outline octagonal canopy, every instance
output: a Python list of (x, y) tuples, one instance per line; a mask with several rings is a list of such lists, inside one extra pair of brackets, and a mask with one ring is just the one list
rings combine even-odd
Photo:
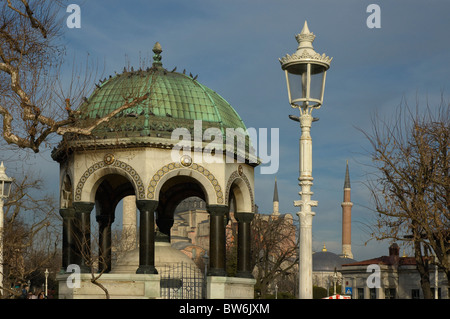
[(216, 92), (197, 81), (196, 76), (187, 75), (185, 70), (181, 73), (164, 69), (160, 61), (160, 51), (155, 51), (156, 45), (154, 49), (155, 54), (153, 66), (144, 70), (130, 70), (106, 79), (96, 88), (92, 94), (79, 109), (82, 121), (86, 124), (106, 115), (122, 106), (127, 100), (131, 102), (132, 98), (149, 94), (148, 98), (135, 106), (125, 110), (117, 115), (107, 123), (98, 127), (93, 133), (102, 137), (106, 134), (123, 136), (126, 132), (128, 136), (151, 136), (152, 132), (161, 134), (172, 131), (176, 128), (183, 127), (190, 129), (193, 125), (193, 120), (202, 120), (203, 128), (215, 127), (220, 129), (224, 135), (226, 128), (240, 128), (246, 130), (244, 123), (238, 114), (229, 103)]

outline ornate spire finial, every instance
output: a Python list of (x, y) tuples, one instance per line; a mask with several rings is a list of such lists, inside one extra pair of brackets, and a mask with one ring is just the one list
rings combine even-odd
[(154, 52), (153, 61), (153, 65), (156, 66), (162, 66), (161, 58), (162, 60), (162, 58), (160, 54), (163, 52), (162, 48), (159, 42), (156, 42), (152, 50)]
[(298, 47), (296, 52), (291, 55), (287, 54), (284, 58), (279, 59), (283, 70), (287, 69), (291, 64), (306, 63), (310, 62), (314, 63), (321, 64), (328, 69), (330, 65), (332, 59), (324, 54), (320, 54), (315, 52), (312, 44), (316, 36), (310, 31), (306, 20), (300, 34), (297, 34), (295, 37), (298, 43)]
[(313, 49), (313, 48), (312, 44), (315, 38), (315, 35), (311, 32), (310, 31), (307, 24), (306, 20), (305, 23), (301, 32), (301, 33), (296, 35), (296, 39), (299, 44), (299, 45), (297, 50), (304, 49)]
[(301, 32), (303, 34), (307, 34), (311, 33), (309, 30), (307, 23), (307, 20), (305, 20), (304, 26)]

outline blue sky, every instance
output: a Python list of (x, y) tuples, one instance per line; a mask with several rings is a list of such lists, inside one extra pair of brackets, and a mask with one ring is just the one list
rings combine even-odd
[[(450, 84), (449, 59), (450, 1), (400, 1), (323, 0), (312, 1), (272, 0), (193, 0), (139, 1), (105, 0), (75, 1), (81, 8), (81, 29), (64, 29), (68, 55), (66, 65), (69, 71), (73, 60), (84, 62), (87, 55), (104, 70), (104, 76), (122, 71), (125, 65), (139, 66), (140, 57), (151, 61), (153, 44), (157, 41), (161, 43), (163, 66), (170, 70), (176, 66), (198, 75), (198, 81), (216, 91), (234, 107), (249, 128), (280, 128), (280, 168), (274, 175), (261, 175), (258, 168), (255, 177), (255, 197), (261, 212), (271, 212), (274, 180), (277, 176), (281, 212), (295, 214), (294, 200), (298, 200), (298, 141), (300, 134), (298, 123), (289, 120), (288, 115), (298, 113), (289, 107), (285, 79), (277, 59), (295, 52), (297, 45), (294, 35), (301, 32), (305, 19), (316, 37), (314, 47), (317, 53), (325, 53), (334, 59), (328, 72), (323, 108), (312, 113), (321, 120), (314, 123), (311, 132), (313, 143), (313, 198), (319, 202), (313, 222), (313, 249), (320, 250), (324, 242), (330, 251), (341, 253), (341, 207), (346, 159), (349, 163), (352, 191), (352, 241), (354, 258), (360, 260), (388, 254), (388, 243), (363, 243), (369, 239), (364, 223), (370, 223), (372, 218), (368, 193), (362, 184), (365, 180), (370, 159), (365, 151), (369, 146), (363, 135), (356, 128), (370, 129), (370, 119), (375, 111), (388, 118), (404, 98), (413, 107), (417, 102), (438, 105), (442, 91), (447, 98)], [(37, 155), (32, 155), (28, 162), (37, 161), (50, 191), (57, 194), (58, 166), (52, 162), (48, 151)], [(381, 29), (371, 29), (366, 26), (367, 5), (377, 3), (381, 9)]]

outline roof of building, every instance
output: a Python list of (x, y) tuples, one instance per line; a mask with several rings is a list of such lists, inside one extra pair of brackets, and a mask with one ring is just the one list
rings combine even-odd
[(88, 122), (107, 115), (122, 106), (125, 101), (130, 101), (135, 97), (149, 94), (148, 98), (135, 106), (121, 112), (104, 125), (99, 126), (95, 131), (96, 134), (124, 135), (125, 133), (129, 136), (135, 135), (140, 136), (155, 133), (171, 132), (176, 128), (181, 127), (191, 129), (195, 120), (202, 120), (203, 128), (215, 127), (220, 129), (224, 135), (226, 128), (246, 128), (241, 118), (231, 105), (216, 92), (197, 81), (196, 77), (182, 73), (166, 70), (162, 66), (160, 53), (163, 51), (156, 49), (156, 44), (154, 50), (155, 54), (153, 66), (144, 70), (126, 70), (122, 73), (104, 80), (80, 108), (82, 119)]
[[(379, 257), (362, 261), (344, 264), (341, 266), (366, 266), (371, 264), (386, 265), (395, 265), (396, 263), (395, 259), (390, 256), (383, 256)], [(398, 266), (405, 265), (415, 265), (416, 263), (415, 258), (413, 257), (399, 257), (397, 261)]]
[(400, 257), (399, 252), (399, 248), (398, 244), (394, 243), (389, 246), (389, 256), (383, 256), (362, 261), (343, 264), (342, 266), (366, 266), (371, 264), (386, 265), (396, 265), (400, 266), (405, 265), (416, 265), (415, 257), (410, 257), (404, 256)]

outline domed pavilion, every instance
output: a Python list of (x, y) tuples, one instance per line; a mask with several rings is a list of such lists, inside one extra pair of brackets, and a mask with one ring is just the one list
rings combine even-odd
[[(92, 269), (103, 272), (99, 280), (105, 286), (112, 298), (159, 298), (160, 278), (155, 261), (155, 231), (170, 237), (176, 207), (184, 199), (195, 196), (206, 202), (210, 225), (209, 266), (207, 285), (207, 298), (253, 298), (253, 286), (255, 282), (251, 275), (250, 262), (250, 223), (255, 212), (254, 189), (254, 169), (259, 163), (252, 151), (245, 124), (231, 105), (216, 92), (197, 81), (197, 77), (163, 67), (161, 60), (162, 47), (157, 42), (154, 47), (153, 65), (147, 69), (127, 70), (101, 81), (78, 109), (77, 127), (84, 128), (96, 126), (91, 135), (77, 134), (66, 134), (52, 153), (52, 158), (60, 164), (60, 213), (63, 218), (62, 272), (59, 277), (60, 298), (104, 298), (102, 290), (90, 283)], [(115, 208), (124, 197), (135, 195), (138, 212), (138, 263), (135, 270), (128, 267), (126, 271), (115, 271), (111, 256), (111, 225), (116, 221)], [(226, 277), (225, 222), (231, 202), (236, 209), (235, 217), (239, 220), (238, 237), (238, 276)], [(74, 264), (79, 266), (81, 283), (77, 289), (66, 283)], [(92, 264), (92, 243), (94, 239), (98, 244), (98, 263)], [(98, 238), (91, 237), (91, 220), (98, 223)], [(108, 121), (101, 120), (106, 116), (111, 116)]]

